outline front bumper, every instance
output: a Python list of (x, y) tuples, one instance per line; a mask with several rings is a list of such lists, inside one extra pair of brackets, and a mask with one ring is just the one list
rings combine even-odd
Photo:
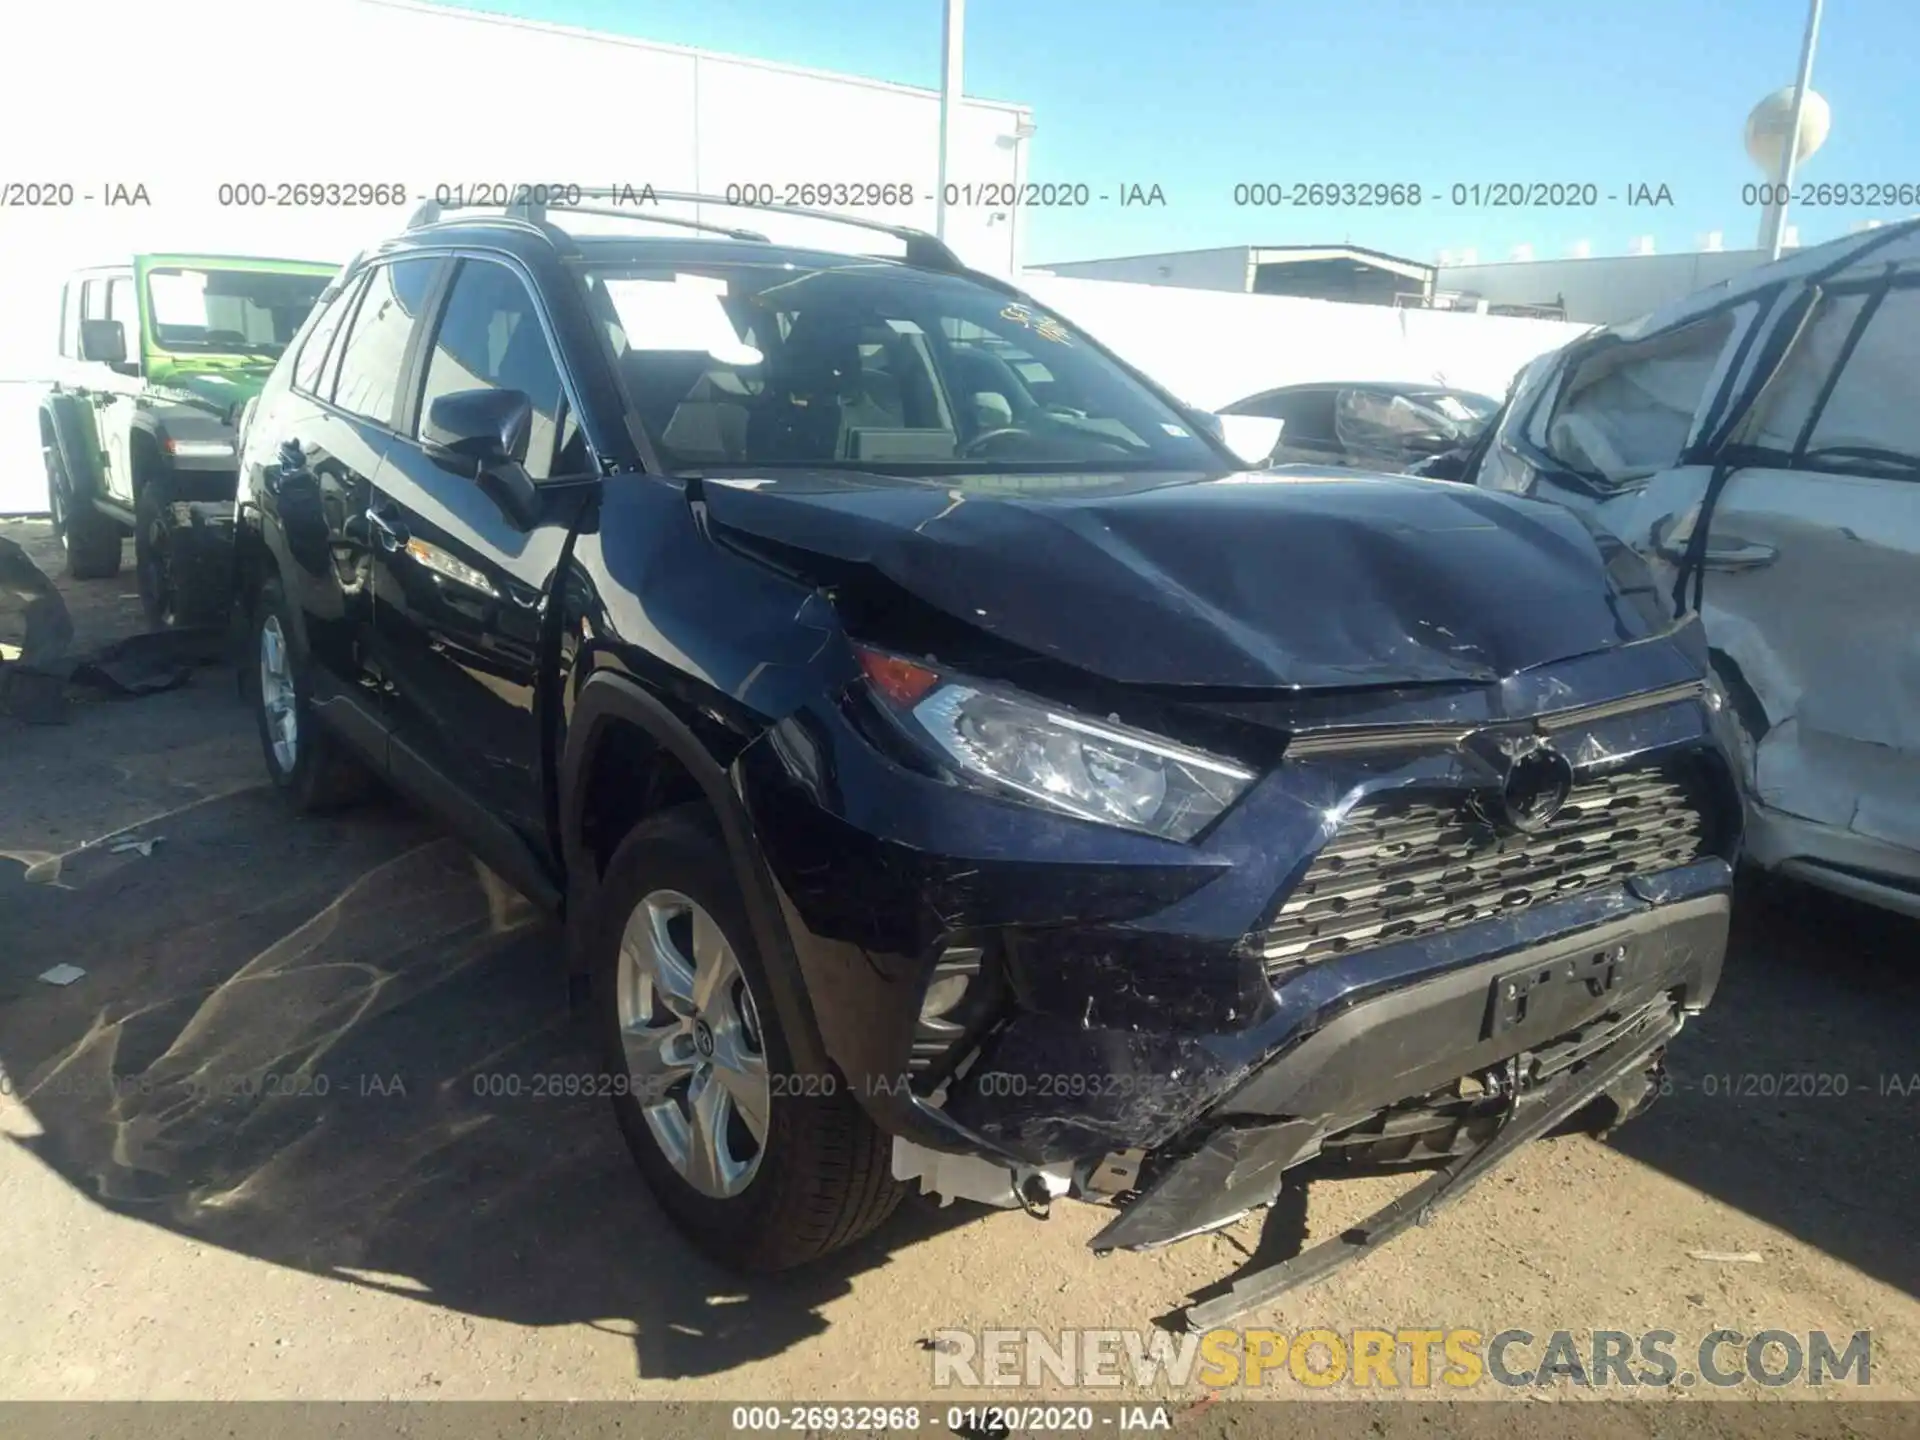
[(1509, 1098), (1522, 1101), (1560, 1075), (1606, 1063), (1609, 1057), (1669, 1036), (1710, 1001), (1721, 974), (1731, 905), (1723, 892), (1661, 906), (1545, 944), (1445, 972), (1349, 1006), (1269, 1061), (1209, 1111), (1206, 1140), (1171, 1165), (1093, 1242), (1097, 1248), (1150, 1248), (1213, 1226), (1274, 1198), (1283, 1172), (1314, 1157), (1326, 1139), (1399, 1102), (1443, 1090), (1464, 1077), (1508, 1070), (1519, 1082)]
[[(826, 1053), (882, 1129), (927, 1148), (981, 1157), (1013, 1168), (1094, 1164), (1123, 1152), (1185, 1154), (1224, 1124), (1278, 1117), (1308, 1146), (1334, 1122), (1423, 1092), (1521, 1051), (1583, 1004), (1571, 988), (1490, 1037), (1480, 1034), (1492, 976), (1541, 958), (1626, 947), (1610, 984), (1588, 997), (1595, 1016), (1628, 991), (1676, 992), (1685, 1010), (1704, 1006), (1719, 972), (1739, 820), (1738, 797), (1705, 702), (1695, 697), (1601, 715), (1556, 739), (1582, 772), (1683, 763), (1699, 769), (1716, 838), (1695, 862), (1596, 886), (1483, 921), (1321, 960), (1278, 982), (1248, 943), (1359, 804), (1404, 792), (1467, 797), (1489, 779), (1473, 747), (1452, 741), (1410, 748), (1306, 746), (1259, 781), (1212, 831), (1190, 846), (1093, 825), (960, 787), (891, 758), (842, 708), (802, 709), (743, 750), (734, 768)], [(921, 1002), (938, 966), (977, 950), (999, 978), (990, 1017), (958, 1046), (971, 1061), (934, 1085), (922, 1066)]]

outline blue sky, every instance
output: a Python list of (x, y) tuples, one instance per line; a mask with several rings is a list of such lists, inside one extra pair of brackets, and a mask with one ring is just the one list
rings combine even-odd
[[(1546, 259), (1585, 239), (1596, 255), (1625, 253), (1637, 236), (1652, 236), (1660, 252), (1694, 249), (1703, 233), (1720, 230), (1729, 249), (1752, 245), (1759, 218), (1740, 190), (1761, 178), (1741, 148), (1742, 123), (1759, 96), (1794, 80), (1807, 0), (1160, 0), (969, 0), (965, 92), (1032, 106), (1031, 181), (1163, 187), (1165, 209), (1035, 210), (1025, 222), (1027, 264), (1213, 245), (1351, 242), (1431, 261), (1441, 249), (1475, 248), (1481, 261), (1504, 260), (1522, 242)], [(468, 0), (471, 7), (931, 87), (939, 83), (941, 0)], [(1827, 0), (1813, 82), (1833, 107), (1832, 135), (1800, 173), (1805, 182), (1920, 184), (1920, 107), (1912, 72), (1920, 47), (1920, 0)], [(1429, 197), (1418, 209), (1236, 208), (1234, 185), (1260, 181), (1420, 182)], [(1461, 208), (1429, 198), (1456, 184), (1519, 182), (1594, 183), (1603, 199), (1594, 210)], [(1902, 209), (1796, 208), (1790, 217), (1805, 244), (1831, 238), (1863, 220), (1920, 213), (1919, 203)], [(1630, 208), (1623, 197), (1638, 185), (1669, 189), (1672, 205)]]

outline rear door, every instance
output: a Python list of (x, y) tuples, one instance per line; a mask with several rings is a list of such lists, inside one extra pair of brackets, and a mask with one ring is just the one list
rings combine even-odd
[(413, 257), (374, 266), (337, 297), (317, 319), (295, 360), (290, 392), (271, 412), (264, 429), (249, 435), (247, 463), (261, 467), (255, 490), (279, 539), (281, 580), (304, 632), (316, 705), (333, 713), (341, 728), (372, 746), (383, 746), (386, 708), (380, 676), (372, 666), (372, 548), (366, 518), (375, 480), (392, 441), (394, 417), (410, 343), (440, 261)]
[[(390, 453), (369, 508), (378, 546), (375, 621), (382, 669), (391, 685), (394, 766), (415, 765), (426, 789), (479, 824), (467, 832), (479, 850), (512, 836), (543, 859), (549, 852), (539, 705), (543, 626), (572, 525), (597, 488), (598, 471), (579, 430), (546, 319), (524, 272), (499, 258), (460, 258), (416, 372), (418, 393), (409, 397), (403, 438)], [(438, 396), (480, 388), (518, 389), (531, 399), (535, 415), (521, 461), (539, 491), (538, 515), (529, 526), (515, 522), (478, 479), (437, 464), (417, 442), (420, 422)]]
[[(101, 447), (98, 416), (91, 395), (94, 368), (80, 359), (80, 327), (85, 308), (88, 282), (94, 278), (85, 272), (73, 275), (63, 288), (60, 337), (54, 389), (76, 400), (72, 410), (79, 431), (61, 437), (63, 445), (73, 446), (80, 453), (68, 455), (69, 483), (84, 493), (92, 493), (93, 477), (99, 473)], [(104, 305), (104, 285), (99, 294)]]
[(71, 357), (62, 362), (63, 387), (80, 398), (99, 450), (96, 462), (102, 481), (102, 494), (130, 508), (132, 504), (129, 447), (135, 401), (143, 385), (138, 375), (139, 333), (131, 270), (88, 272), (70, 282), (69, 303), (75, 306), (78, 321), (117, 320), (122, 324), (127, 358), (117, 367), (106, 362), (81, 359), (77, 323), (73, 333)]

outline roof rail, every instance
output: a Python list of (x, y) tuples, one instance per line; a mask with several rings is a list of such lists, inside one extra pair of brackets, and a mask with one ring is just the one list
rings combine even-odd
[[(503, 208), (506, 217), (542, 226), (550, 213), (588, 214), (701, 230), (738, 239), (767, 242), (765, 234), (736, 227), (647, 213), (647, 202), (704, 205), (793, 216), (839, 224), (888, 235), (905, 243), (905, 262), (919, 268), (955, 274), (972, 274), (957, 254), (938, 237), (916, 228), (810, 208), (770, 204), (751, 204), (708, 193), (654, 190), (648, 185), (637, 193), (632, 189), (560, 187), (568, 197), (565, 201), (524, 199), (501, 207), (481, 207), (476, 204), (443, 205), (431, 200), (423, 202), (409, 219), (408, 229), (437, 222), (446, 210), (461, 208)], [(616, 207), (583, 203), (599, 199), (625, 199), (628, 203)]]
[(620, 208), (569, 204), (564, 206), (536, 205), (523, 203), (451, 202), (445, 204), (432, 200), (425, 200), (414, 211), (406, 224), (409, 230), (440, 222), (450, 210), (473, 209), (496, 209), (504, 211), (500, 218), (538, 226), (543, 224), (546, 209), (564, 209), (568, 212), (609, 216), (719, 234), (736, 239), (765, 243), (769, 237), (756, 231), (681, 218), (639, 214), (634, 207)]

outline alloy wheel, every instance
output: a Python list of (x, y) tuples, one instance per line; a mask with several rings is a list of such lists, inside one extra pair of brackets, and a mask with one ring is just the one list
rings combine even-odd
[(292, 774), (298, 759), (298, 725), (290, 652), (277, 615), (268, 614), (261, 625), (259, 665), (260, 697), (274, 759), (283, 774)]
[(666, 889), (647, 893), (629, 917), (620, 942), (616, 1004), (631, 1090), (663, 1155), (683, 1179), (701, 1193), (721, 1200), (742, 1193), (758, 1171), (767, 1142), (771, 1089), (765, 1050), (754, 999), (735, 953), (713, 916), (686, 895)]

